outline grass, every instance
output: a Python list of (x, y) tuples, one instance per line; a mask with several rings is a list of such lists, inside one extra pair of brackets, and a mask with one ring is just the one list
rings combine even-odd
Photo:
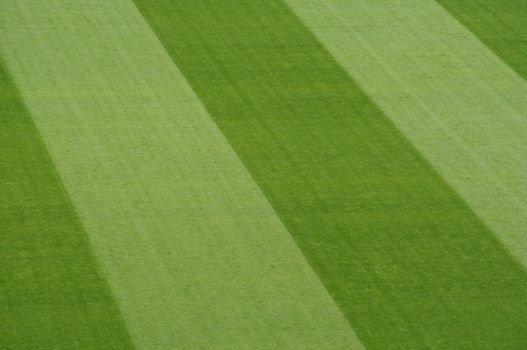
[(489, 50), (490, 49), (434, 1), (422, 1), (418, 3), (356, 1), (352, 3), (339, 0), (323, 1), (319, 0), (303, 1), (289, 0), (290, 5), (347, 72), (351, 75), (394, 124), (492, 231), (522, 265), (527, 268), (527, 175), (525, 171), (527, 148), (527, 121), (525, 117), (527, 110), (527, 83)]
[(470, 30), (487, 46), (523, 78), (527, 80), (527, 42), (525, 39), (525, 33), (527, 29), (527, 2), (520, 0), (493, 1), (491, 0), (437, 0), (437, 2), (447, 10), (466, 27)]
[(88, 243), (85, 233), (63, 188), (61, 182), (38, 132), (11, 77), (0, 59), (0, 225), (2, 233), (0, 239), (0, 348), (5, 349), (113, 349), (130, 348), (131, 342), (107, 285), (101, 275)]
[[(348, 323), (311, 269), (259, 189), (132, 3), (127, 1), (78, 3), (67, 5), (35, 1), (7, 2), (0, 4), (0, 19), (12, 28), (22, 22), (25, 31), (10, 31), (1, 48), (26, 99), (30, 112), (46, 143), (106, 277), (135, 346), (141, 349), (293, 348), (336, 349), (361, 348)], [(51, 17), (58, 19), (52, 25), (48, 22)]]
[[(527, 345), (527, 276), (505, 225), (510, 218), (512, 231), (519, 227), (514, 199), (523, 193), (524, 177), (517, 166), (523, 159), (521, 133), (525, 81), (486, 48), (485, 36), (469, 25), (472, 34), (435, 2), (341, 1), (160, 0), (70, 1), (0, 1), (0, 90), (0, 333), (0, 347), (8, 349), (174, 349), (518, 349)], [(491, 216), (489, 199), (495, 199), (495, 215)], [(498, 21), (499, 16), (489, 16), (486, 21)]]
[(367, 348), (477, 348), (516, 347), (526, 341), (521, 330), (526, 309), (523, 299), (527, 280), (520, 267), (464, 202), (416, 150), (282, 2), (251, 3), (246, 1), (201, 2), (192, 6), (186, 2), (159, 1), (155, 3), (136, 0), (139, 8), (270, 202)]

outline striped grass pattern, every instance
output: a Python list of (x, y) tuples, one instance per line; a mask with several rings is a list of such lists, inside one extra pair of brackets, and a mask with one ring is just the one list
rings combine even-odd
[(110, 0), (69, 1), (9, 0), (0, 1), (0, 349), (522, 349), (527, 347), (527, 97), (525, 36), (527, 7), (521, 0), (393, 0)]

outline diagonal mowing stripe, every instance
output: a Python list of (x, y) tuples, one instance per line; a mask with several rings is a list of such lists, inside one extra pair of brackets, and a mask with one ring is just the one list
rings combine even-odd
[(504, 1), (488, 0), (435, 0), (440, 4), (469, 29), (487, 46), (525, 79), (527, 79), (527, 1), (523, 0), (508, 0)]
[(139, 349), (258, 349), (281, 348), (316, 349), (362, 349), (342, 314), (309, 266), (270, 206), (131, 1), (94, 0), (86, 2), (29, 0), (21, 2), (12, 0), (0, 2), (0, 18), (5, 28), (0, 46), (9, 64), (81, 218), (123, 313), (133, 340)]
[(527, 266), (527, 121), (527, 83), (498, 58), (434, 1), (386, 0), (366, 1), (324, 0), (287, 0), (290, 4), (344, 68), (350, 73), (404, 134), (464, 199), (476, 213), (492, 230), (523, 266)]
[(367, 348), (378, 349), (472, 348), (477, 349), (517, 348), (526, 342), (527, 328), (524, 319), (527, 309), (524, 297), (527, 290), (527, 275), (465, 204), (367, 97), (281, 1), (215, 0), (135, 1), (139, 8), (286, 225)]
[(114, 301), (90, 251), (87, 238), (70, 203), (39, 135), (8, 72), (0, 58), (0, 349), (131, 349), (132, 345)]

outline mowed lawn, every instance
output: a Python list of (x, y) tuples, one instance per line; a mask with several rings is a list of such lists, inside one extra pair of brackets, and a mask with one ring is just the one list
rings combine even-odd
[(520, 0), (221, 0), (5, 0), (0, 2), (0, 349), (525, 349), (527, 342), (527, 2)]

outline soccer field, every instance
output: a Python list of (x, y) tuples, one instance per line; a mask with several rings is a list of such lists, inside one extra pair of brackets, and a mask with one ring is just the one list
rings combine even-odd
[(513, 0), (1, 0), (0, 5), (0, 349), (402, 349), (527, 349), (527, 1)]

